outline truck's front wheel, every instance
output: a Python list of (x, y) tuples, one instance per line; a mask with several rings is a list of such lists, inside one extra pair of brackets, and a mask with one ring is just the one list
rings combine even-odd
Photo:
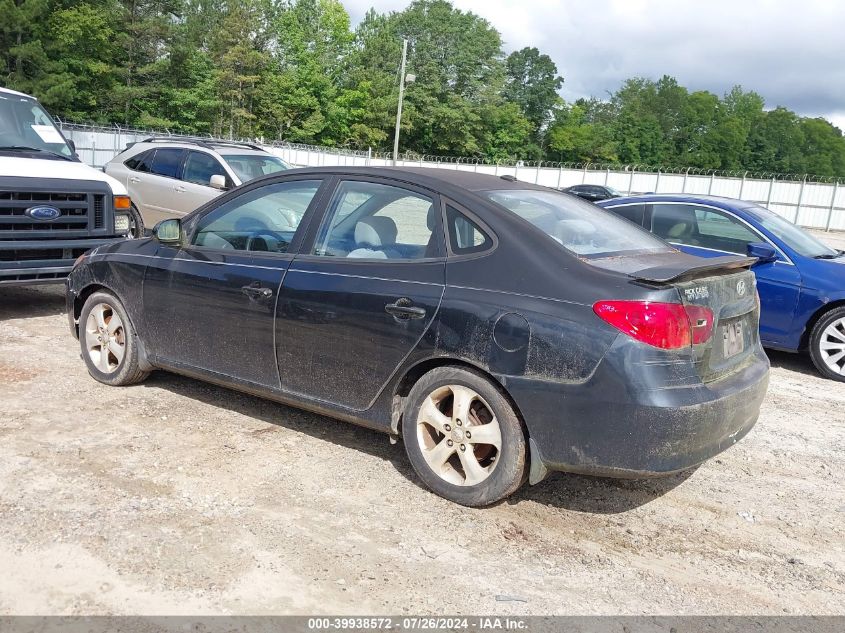
[(145, 227), (143, 219), (139, 211), (133, 203), (130, 210), (130, 233), (131, 237), (136, 239), (145, 237)]

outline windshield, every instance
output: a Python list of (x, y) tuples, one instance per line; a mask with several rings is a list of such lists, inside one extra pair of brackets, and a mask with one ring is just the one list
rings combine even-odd
[(66, 158), (72, 158), (72, 152), (50, 117), (37, 101), (20, 97), (15, 95), (0, 93), (0, 149), (17, 149), (30, 148), (36, 152), (47, 152), (59, 155)]
[(579, 198), (551, 191), (537, 190), (499, 190), (481, 193), (540, 229), (569, 250), (581, 256), (595, 257), (632, 251), (673, 251), (669, 245), (638, 226)]
[(257, 154), (235, 155), (228, 154), (223, 157), (241, 181), (246, 182), (253, 179), (288, 169), (288, 166), (280, 159), (273, 156)]
[(828, 246), (804, 230), (771, 211), (758, 205), (744, 209), (753, 216), (760, 225), (779, 239), (792, 249), (803, 256), (812, 258), (825, 257), (836, 257), (840, 252)]

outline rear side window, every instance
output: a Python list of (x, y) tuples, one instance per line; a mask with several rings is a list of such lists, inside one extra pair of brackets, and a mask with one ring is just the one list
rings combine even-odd
[(340, 183), (328, 207), (327, 215), (314, 249), (314, 255), (335, 257), (400, 260), (410, 260), (441, 256), (442, 245), (436, 230), (438, 207), (431, 197), (402, 187), (372, 182), (349, 180)]
[(636, 224), (642, 226), (644, 220), (645, 208), (645, 204), (637, 204), (633, 205), (626, 205), (607, 208), (615, 214), (635, 223)]
[(591, 203), (573, 196), (547, 190), (519, 190), (513, 189), (481, 192), (491, 200), (535, 226), (571, 252), (583, 257), (603, 257), (627, 252), (660, 251), (672, 250), (670, 246), (641, 228)]
[(123, 163), (131, 170), (148, 173), (151, 169), (150, 166), (151, 160), (154, 150), (148, 150), (131, 158)]
[(160, 148), (155, 151), (150, 170), (154, 174), (173, 178), (177, 178), (181, 161), (184, 154), (184, 150), (172, 148)]
[(455, 208), (450, 205), (446, 207), (446, 212), (450, 246), (452, 252), (456, 254), (466, 254), (482, 252), (492, 247), (493, 241), (491, 237), (472, 220)]

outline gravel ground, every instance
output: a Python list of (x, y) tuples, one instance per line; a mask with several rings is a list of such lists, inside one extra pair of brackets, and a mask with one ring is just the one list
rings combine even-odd
[(224, 613), (455, 614), (845, 614), (845, 385), (818, 378), (807, 358), (773, 353), (771, 386), (757, 427), (735, 447), (684, 476), (640, 482), (557, 475), (495, 507), (479, 510), (458, 507), (420, 488), (400, 445), (377, 433), (173, 375), (158, 372), (142, 385), (126, 388), (103, 387), (88, 376), (67, 326), (59, 288), (0, 288), (0, 588), (0, 614), (220, 614)]

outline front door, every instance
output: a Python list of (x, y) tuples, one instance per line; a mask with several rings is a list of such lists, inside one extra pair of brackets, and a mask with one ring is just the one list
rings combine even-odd
[(392, 182), (349, 178), (338, 182), (321, 224), (313, 223), (305, 244), (309, 250), (295, 258), (284, 280), (277, 315), (276, 345), (282, 389), (314, 399), (355, 410), (366, 410), (404, 359), (414, 349), (435, 317), (444, 290), (445, 252), (438, 199), (433, 193)]
[(180, 249), (163, 245), (146, 270), (143, 289), (146, 338), (156, 359), (164, 364), (194, 368), (265, 386), (279, 387), (274, 347), (274, 317), (280, 286), (291, 260), (290, 247), (300, 236), (301, 219), (315, 199), (322, 181), (311, 179), (285, 181), (251, 188), (186, 224), (186, 242)]
[[(698, 205), (678, 203), (652, 205), (652, 231), (686, 252), (703, 257), (713, 257), (733, 254), (746, 255), (748, 243), (768, 241), (747, 225), (728, 212)], [(763, 344), (781, 344), (792, 328), (793, 317), (800, 293), (801, 277), (796, 267), (779, 253), (777, 261), (758, 263), (751, 268), (755, 272), (761, 304), (760, 335)]]

